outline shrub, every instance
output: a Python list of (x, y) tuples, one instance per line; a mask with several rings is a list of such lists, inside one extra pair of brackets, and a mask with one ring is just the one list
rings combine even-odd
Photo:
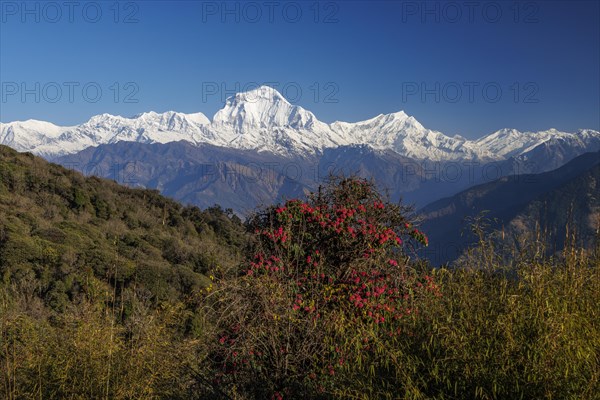
[(249, 220), (248, 227), (255, 235), (256, 243), (241, 275), (217, 282), (219, 289), (210, 295), (219, 323), (212, 361), (217, 369), (217, 383), (230, 385), (233, 391), (259, 398), (274, 396), (323, 396), (349, 384), (369, 386), (373, 390), (380, 390), (379, 382), (394, 374), (394, 364), (381, 355), (403, 334), (398, 321), (418, 311), (417, 299), (437, 292), (437, 287), (431, 277), (417, 275), (407, 262), (407, 249), (417, 244), (427, 244), (427, 238), (407, 220), (405, 207), (387, 202), (377, 191), (372, 182), (356, 178), (332, 178), (329, 183), (304, 201), (292, 200), (266, 209)]

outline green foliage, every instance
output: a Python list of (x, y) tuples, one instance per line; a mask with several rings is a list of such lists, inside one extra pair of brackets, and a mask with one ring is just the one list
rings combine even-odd
[(60, 399), (64, 398), (85, 399), (129, 399), (133, 398), (154, 399), (162, 398), (185, 399), (193, 398), (194, 385), (190, 383), (190, 374), (186, 367), (194, 361), (196, 344), (191, 340), (183, 340), (180, 333), (185, 315), (183, 304), (166, 305), (156, 310), (149, 309), (136, 299), (130, 303), (132, 307), (127, 324), (118, 324), (115, 318), (119, 314), (97, 302), (83, 299), (74, 306), (67, 306), (52, 322), (35, 316), (29, 308), (33, 303), (21, 295), (5, 288), (0, 288), (0, 354), (2, 358), (0, 369), (0, 394), (3, 399)]
[[(28, 267), (35, 272), (39, 290), (37, 294), (50, 304), (64, 304), (61, 283), (70, 272), (72, 281), (83, 282), (87, 278), (86, 271), (91, 269), (95, 276), (125, 285), (125, 289), (133, 285), (141, 285), (150, 292), (156, 302), (168, 300), (173, 301), (190, 294), (181, 290), (198, 289), (198, 282), (204, 281), (202, 274), (217, 263), (224, 268), (231, 268), (239, 262), (239, 247), (246, 239), (240, 220), (234, 220), (218, 210), (201, 211), (195, 207), (184, 207), (159, 195), (156, 191), (127, 189), (112, 182), (95, 178), (85, 178), (79, 174), (26, 155), (19, 154), (5, 147), (0, 147), (0, 178), (9, 191), (0, 192), (0, 230), (3, 234), (0, 243), (0, 271), (6, 285), (18, 284), (18, 271)], [(180, 276), (186, 276), (185, 285), (179, 285)], [(81, 294), (85, 294), (84, 285), (77, 285), (81, 290)]]
[[(239, 218), (217, 206), (204, 210), (182, 206), (150, 190), (132, 190), (98, 178), (87, 178), (27, 154), (20, 154), (0, 145), (0, 398), (5, 399), (163, 399), (262, 399), (267, 398), (376, 399), (597, 399), (600, 388), (600, 255), (575, 246), (574, 227), (568, 226), (565, 252), (547, 259), (534, 240), (507, 260), (482, 227), (485, 217), (471, 221), (480, 244), (468, 252), (456, 269), (432, 269), (424, 263), (411, 261), (411, 244), (426, 243), (426, 238), (409, 223), (406, 208), (387, 203), (370, 184), (340, 178), (315, 196), (268, 208), (246, 224), (252, 235), (246, 234)], [(379, 292), (384, 284), (392, 292)]]
[[(195, 207), (184, 207), (150, 190), (132, 190), (107, 180), (85, 177), (27, 154), (21, 154), (0, 145), (0, 296), (2, 300), (0, 316), (0, 398), (190, 398), (188, 391), (194, 384), (187, 367), (199, 348), (197, 340), (204, 334), (201, 328), (202, 314), (197, 302), (198, 294), (211, 282), (202, 273), (217, 266), (232, 268), (238, 265), (243, 244), (247, 239), (241, 221), (216, 210), (202, 211)], [(187, 336), (193, 326), (195, 342)]]
[(464, 398), (487, 399), (520, 398), (551, 398), (594, 399), (600, 388), (600, 316), (597, 305), (600, 300), (600, 264), (586, 257), (576, 260), (565, 260), (559, 263), (522, 260), (510, 275), (497, 264), (494, 269), (464, 268), (456, 270), (439, 270), (436, 274), (443, 296), (424, 307), (424, 320), (415, 321), (415, 335), (400, 353), (405, 358), (413, 357), (413, 373), (407, 376), (407, 388), (421, 398)]

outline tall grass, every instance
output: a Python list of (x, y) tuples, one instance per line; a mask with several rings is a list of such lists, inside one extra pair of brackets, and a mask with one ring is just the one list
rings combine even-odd
[[(540, 258), (538, 250), (514, 260), (510, 267), (501, 264), (489, 242), (482, 253), (481, 247), (458, 268), (433, 270), (433, 275), (441, 288), (442, 296), (423, 299), (422, 314), (402, 322), (407, 333), (395, 348), (389, 348), (389, 358), (397, 361), (396, 376), (385, 397), (412, 399), (600, 399), (600, 258), (597, 252), (590, 253), (570, 245), (560, 256)], [(351, 393), (350, 389), (337, 391), (340, 398)]]

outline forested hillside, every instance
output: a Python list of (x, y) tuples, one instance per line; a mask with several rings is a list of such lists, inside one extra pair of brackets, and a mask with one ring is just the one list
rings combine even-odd
[(121, 288), (137, 287), (155, 301), (176, 299), (207, 284), (206, 272), (218, 265), (227, 268), (239, 262), (244, 239), (243, 228), (239, 219), (216, 207), (202, 211), (196, 207), (184, 207), (152, 190), (132, 190), (110, 181), (94, 177), (86, 178), (79, 174), (27, 154), (20, 154), (2, 145), (0, 152), (0, 257), (4, 278), (18, 285), (29, 285), (36, 288), (35, 293), (49, 305), (60, 308), (85, 290), (86, 282), (92, 277), (104, 279), (109, 277)]
[[(175, 344), (184, 336), (192, 340), (199, 333), (198, 293), (211, 283), (207, 271), (231, 268), (240, 263), (246, 237), (240, 219), (216, 206), (203, 211), (195, 207), (185, 207), (160, 195), (157, 191), (130, 189), (111, 181), (82, 175), (28, 154), (22, 154), (0, 145), (0, 305), (3, 359), (1, 398), (51, 398), (150, 397), (158, 384), (168, 394), (177, 370), (168, 360), (181, 364)], [(117, 377), (113, 382), (105, 381), (110, 376)]]

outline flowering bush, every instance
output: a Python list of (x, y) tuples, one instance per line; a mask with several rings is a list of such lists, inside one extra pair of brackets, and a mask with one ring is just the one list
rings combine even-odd
[(397, 321), (418, 311), (418, 296), (440, 293), (431, 276), (419, 277), (408, 265), (407, 250), (417, 245), (427, 245), (427, 238), (406, 219), (407, 208), (384, 201), (371, 182), (356, 178), (332, 178), (331, 182), (305, 201), (293, 200), (268, 208), (250, 220), (248, 226), (256, 237), (256, 243), (241, 276), (229, 283), (222, 282), (223, 304), (232, 305), (223, 317), (214, 359), (221, 369), (218, 378), (235, 384), (239, 389), (246, 382), (264, 381), (266, 391), (255, 395), (263, 397), (274, 393), (279, 396), (332, 392), (341, 375), (355, 373), (357, 366), (376, 358), (377, 348), (404, 333)]

